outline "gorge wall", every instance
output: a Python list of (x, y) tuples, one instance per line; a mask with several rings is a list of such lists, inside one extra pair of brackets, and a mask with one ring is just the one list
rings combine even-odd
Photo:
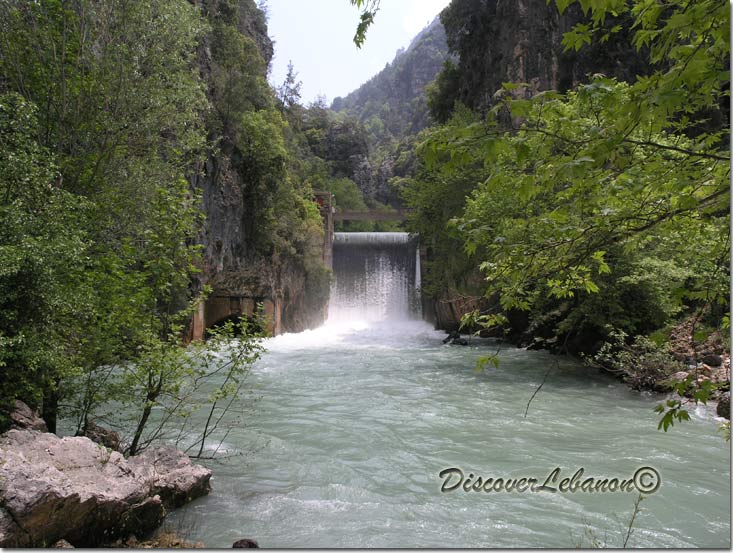
[(200, 192), (205, 221), (199, 240), (202, 246), (202, 266), (195, 288), (210, 286), (213, 292), (195, 316), (192, 328), (193, 338), (201, 338), (203, 329), (233, 315), (252, 315), (257, 303), (262, 304), (272, 332), (300, 331), (323, 322), (327, 298), (328, 272), (323, 262), (321, 222), (309, 206), (311, 190), (297, 185), (300, 176), (291, 172), (292, 156), (287, 127), (278, 108), (276, 96), (267, 82), (267, 72), (274, 53), (273, 44), (267, 32), (266, 16), (253, 0), (230, 2), (199, 0), (196, 4), (211, 24), (212, 30), (199, 46), (198, 63), (213, 109), (208, 118), (209, 137), (217, 146), (196, 169), (190, 180), (191, 188)]
[(572, 50), (566, 51), (562, 43), (563, 36), (577, 24), (589, 20), (578, 4), (572, 4), (561, 15), (554, 1), (536, 0), (519, 0), (512, 2), (497, 0), (454, 0), (440, 15), (449, 50), (458, 57), (458, 62), (440, 75), (440, 103), (447, 109), (441, 113), (443, 120), (448, 116), (456, 100), (474, 110), (485, 111), (492, 103), (494, 95), (504, 82), (526, 83), (530, 86), (523, 92), (527, 97), (543, 90), (557, 90), (563, 92), (587, 80), (589, 74), (600, 73), (630, 82), (649, 71), (648, 58), (631, 46), (631, 23), (627, 18), (608, 17), (604, 23), (609, 35), (602, 42), (596, 38), (578, 52)]

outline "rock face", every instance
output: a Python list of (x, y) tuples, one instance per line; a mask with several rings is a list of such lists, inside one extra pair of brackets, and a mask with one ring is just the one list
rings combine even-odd
[(59, 437), (53, 434), (27, 429), (12, 429), (0, 437), (0, 547), (47, 547), (63, 539), (77, 547), (91, 547), (109, 543), (115, 539), (134, 533), (138, 535), (154, 530), (165, 518), (166, 508), (179, 506), (191, 499), (208, 493), (211, 473), (208, 469), (194, 464), (184, 455), (171, 448), (161, 448), (127, 460), (119, 452), (111, 451), (85, 437)]
[(44, 421), (27, 405), (21, 401), (16, 400), (15, 404), (15, 408), (10, 415), (13, 427), (20, 429), (26, 429), (35, 430), (43, 432), (47, 432), (48, 430)]
[(730, 420), (730, 392), (726, 392), (726, 393), (722, 395), (718, 402), (716, 411), (718, 416), (726, 418)]
[(577, 23), (589, 21), (578, 5), (572, 5), (560, 15), (555, 3), (542, 0), (518, 0), (510, 3), (497, 0), (453, 0), (441, 14), (449, 50), (459, 56), (458, 70), (452, 101), (459, 100), (472, 109), (484, 111), (491, 105), (494, 94), (506, 81), (524, 83), (529, 85), (522, 95), (529, 96), (541, 90), (567, 90), (577, 83), (586, 81), (588, 73), (601, 73), (627, 81), (633, 81), (637, 75), (647, 74), (649, 69), (644, 60), (629, 44), (630, 20), (607, 17), (609, 28), (618, 23), (623, 27), (603, 43), (595, 41), (579, 52), (566, 52), (562, 44), (563, 35)]
[[(253, 170), (243, 158), (230, 132), (222, 132), (222, 128), (227, 129), (228, 122), (217, 120), (211, 133), (223, 134), (219, 148), (204, 161), (198, 163), (191, 173), (190, 187), (201, 192), (203, 208), (206, 216), (202, 232), (198, 239), (202, 247), (202, 269), (193, 288), (199, 289), (205, 285), (211, 286), (214, 291), (211, 297), (244, 298), (259, 302), (268, 300), (274, 303), (277, 314), (272, 317), (281, 321), (282, 331), (296, 332), (317, 326), (323, 322), (327, 297), (327, 276), (322, 279), (326, 286), (325, 297), (314, 298), (313, 286), (309, 279), (309, 272), (293, 258), (264, 254), (256, 244), (269, 238), (262, 235), (258, 223), (262, 218), (264, 207), (258, 204), (263, 185), (250, 174)], [(257, 50), (250, 55), (253, 66), (260, 65), (260, 76), (264, 81), (274, 52), (273, 43), (268, 36), (266, 16), (253, 0), (238, 0), (234, 2), (215, 2), (211, 0), (191, 0), (205, 14), (221, 10), (220, 17), (234, 22), (245, 43), (252, 41)], [(206, 84), (210, 98), (216, 106), (217, 85), (214, 75), (224, 70), (218, 65), (214, 36), (210, 34), (202, 39), (198, 52), (198, 69)], [(223, 319), (210, 320), (207, 316), (206, 323), (207, 328)]]

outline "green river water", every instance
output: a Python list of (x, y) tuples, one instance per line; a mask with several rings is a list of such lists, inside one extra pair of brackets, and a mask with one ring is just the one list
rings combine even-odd
[[(243, 453), (209, 465), (213, 470), (212, 493), (171, 514), (167, 524), (212, 547), (228, 547), (242, 537), (256, 539), (262, 547), (573, 547), (597, 544), (621, 548), (638, 492), (462, 491), (441, 492), (440, 470), (454, 467), (484, 478), (536, 478), (541, 484), (557, 466), (562, 471), (558, 481), (583, 468), (585, 477), (630, 479), (640, 467), (652, 467), (662, 479), (658, 490), (645, 496), (628, 542), (628, 547), (730, 547), (730, 445), (719, 435), (713, 409), (693, 409), (690, 420), (665, 433), (657, 430), (658, 415), (652, 409), (663, 397), (632, 391), (612, 378), (569, 359), (478, 339), (469, 347), (443, 345), (443, 334), (422, 321), (376, 312), (380, 299), (365, 291), (362, 321), (352, 303), (339, 313), (340, 271), (337, 266), (330, 321), (319, 329), (267, 339), (267, 351), (247, 379), (257, 402), (241, 424), (230, 432), (223, 444), (227, 454)], [(404, 271), (383, 257), (365, 268), (366, 278), (377, 273), (380, 289), (404, 289)], [(500, 364), (478, 373), (474, 368), (475, 360), (499, 349)], [(528, 402), (550, 368), (549, 376), (523, 417)]]

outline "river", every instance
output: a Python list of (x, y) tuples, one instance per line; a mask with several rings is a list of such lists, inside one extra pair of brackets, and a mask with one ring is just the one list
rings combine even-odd
[[(632, 391), (618, 381), (566, 358), (516, 348), (489, 340), (475, 340), (468, 346), (443, 345), (443, 334), (420, 320), (410, 320), (409, 304), (397, 315), (373, 307), (386, 304), (366, 296), (362, 320), (351, 302), (342, 311), (335, 300), (328, 323), (319, 329), (267, 339), (267, 352), (248, 376), (251, 409), (225, 439), (225, 460), (208, 464), (213, 470), (212, 493), (171, 514), (166, 525), (209, 547), (228, 547), (242, 537), (256, 539), (262, 547), (539, 547), (622, 546), (638, 492), (464, 491), (441, 492), (440, 470), (452, 467), (486, 478), (536, 478), (541, 484), (557, 466), (562, 470), (558, 482), (583, 467), (584, 477), (629, 479), (641, 467), (651, 467), (661, 476), (661, 486), (642, 501), (627, 545), (631, 547), (730, 547), (730, 453), (711, 411), (700, 407), (691, 413), (693, 419), (666, 432), (657, 431), (658, 415), (652, 411), (661, 397)], [(366, 275), (381, 273), (380, 293), (391, 295), (415, 274), (391, 261), (392, 253), (362, 256)], [(499, 367), (475, 371), (475, 360), (499, 349)], [(334, 299), (354, 282), (345, 283), (336, 254)], [(524, 415), (528, 402), (550, 369), (546, 380)]]

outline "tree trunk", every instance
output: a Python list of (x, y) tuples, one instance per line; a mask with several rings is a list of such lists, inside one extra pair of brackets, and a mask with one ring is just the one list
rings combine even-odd
[(156, 385), (152, 388), (152, 374), (148, 380), (148, 392), (146, 398), (146, 403), (140, 420), (136, 429), (132, 443), (129, 450), (129, 455), (132, 456), (138, 452), (139, 443), (144, 429), (151, 413), (153, 404), (161, 392), (162, 387), (163, 377), (160, 376)]
[(57, 386), (53, 385), (47, 385), (44, 390), (41, 415), (50, 433), (56, 433), (58, 409), (58, 397)]

